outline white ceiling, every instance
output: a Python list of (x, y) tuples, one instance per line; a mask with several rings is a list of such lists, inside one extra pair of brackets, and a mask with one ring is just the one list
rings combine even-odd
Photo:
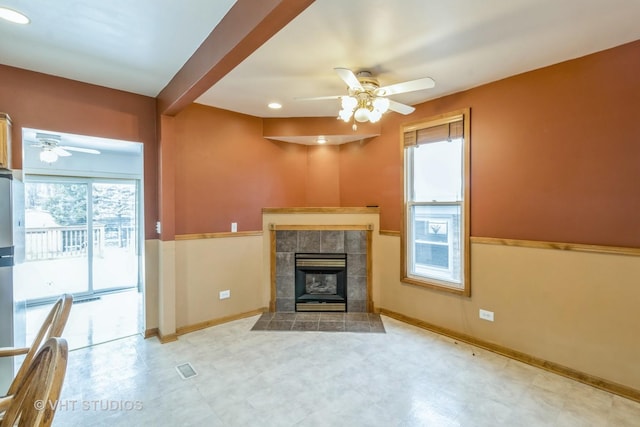
[(0, 5), (21, 11), (31, 19), (31, 23), (24, 26), (13, 24), (0, 20), (0, 63), (26, 69), (149, 96), (156, 96), (188, 59), (236, 1), (234, 0), (188, 0), (184, 1), (166, 0), (0, 0)]
[[(335, 116), (338, 109), (337, 100), (303, 101), (295, 98), (346, 94), (346, 87), (333, 71), (333, 67), (347, 67), (355, 71), (370, 70), (386, 85), (429, 76), (437, 82), (434, 89), (393, 96), (399, 102), (414, 104), (524, 72), (640, 39), (640, 0), (450, 0), (446, 1), (406, 0), (317, 0), (311, 6), (198, 99), (199, 103), (262, 117)], [(0, 63), (154, 97), (160, 92), (232, 6), (235, 0), (106, 0), (0, 0), (0, 4), (25, 12), (33, 21), (24, 27), (0, 21)], [(265, 106), (272, 101), (283, 103), (282, 110), (270, 110)]]

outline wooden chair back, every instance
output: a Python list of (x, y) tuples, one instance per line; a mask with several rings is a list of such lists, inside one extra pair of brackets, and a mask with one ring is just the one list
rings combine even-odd
[(26, 426), (31, 427), (41, 426), (47, 427), (52, 424), (65, 376), (68, 357), (68, 348), (66, 340), (56, 337), (51, 337), (43, 344), (33, 359), (21, 380), (14, 395), (9, 396), (9, 405), (0, 422), (0, 427)]
[(27, 371), (32, 361), (43, 342), (52, 337), (61, 337), (69, 316), (73, 300), (72, 294), (63, 294), (56, 302), (45, 319), (23, 361), (7, 391), (7, 395), (14, 395), (18, 387)]

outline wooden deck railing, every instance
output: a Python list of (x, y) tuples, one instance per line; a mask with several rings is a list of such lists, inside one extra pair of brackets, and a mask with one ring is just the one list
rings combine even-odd
[[(87, 255), (88, 235), (88, 231), (86, 226), (59, 226), (61, 227), (29, 228), (26, 230), (25, 255), (27, 261), (64, 258), (83, 256)], [(99, 256), (103, 253), (104, 247), (104, 226), (93, 229), (93, 237), (94, 253)]]

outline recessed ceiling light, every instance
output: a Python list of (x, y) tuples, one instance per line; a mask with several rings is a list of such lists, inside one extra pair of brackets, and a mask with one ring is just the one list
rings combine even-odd
[(27, 24), (30, 22), (29, 18), (25, 15), (17, 11), (4, 7), (0, 7), (0, 18), (7, 20), (7, 21), (19, 24)]
[(280, 103), (274, 102), (272, 102), (268, 104), (268, 107), (272, 109), (278, 109), (282, 108), (282, 105)]

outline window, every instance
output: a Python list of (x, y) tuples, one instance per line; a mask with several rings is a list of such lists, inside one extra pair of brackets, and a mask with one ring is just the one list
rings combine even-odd
[(461, 294), (470, 295), (469, 269), (469, 140), (468, 135), (469, 109), (452, 113), (404, 126), (402, 130), (404, 165), (404, 223), (402, 233), (402, 281), (423, 286), (434, 287)]

